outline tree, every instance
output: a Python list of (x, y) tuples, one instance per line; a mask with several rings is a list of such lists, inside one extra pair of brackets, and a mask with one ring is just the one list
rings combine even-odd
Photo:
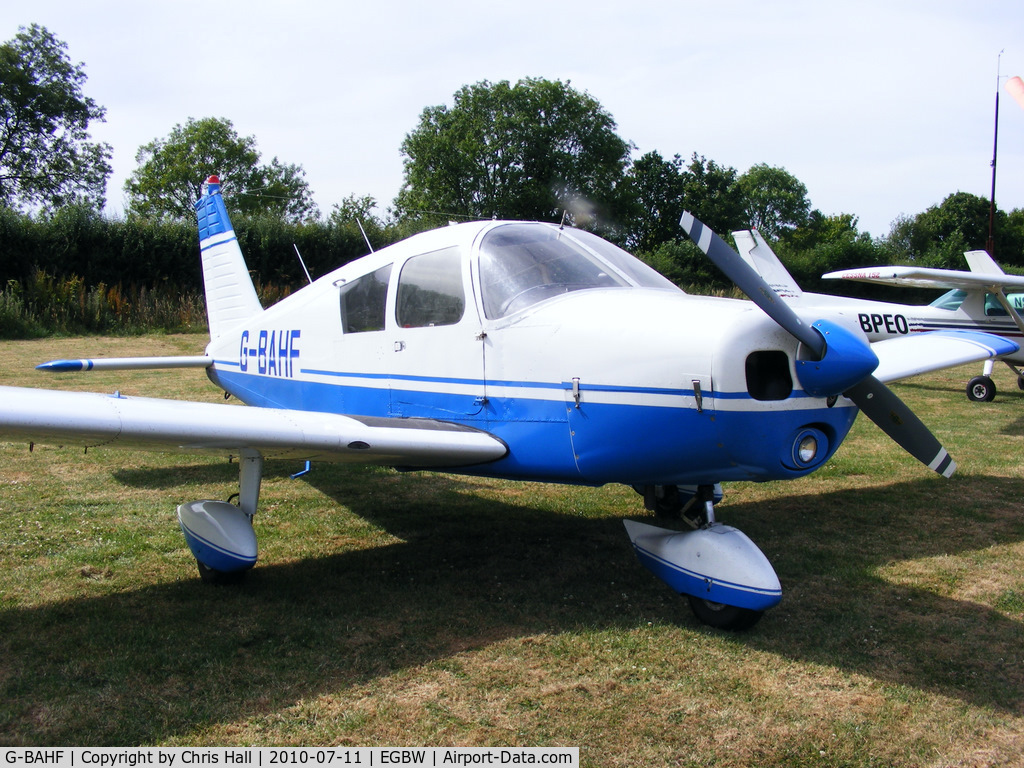
[(647, 253), (652, 252), (665, 243), (678, 239), (680, 234), (679, 220), (684, 209), (685, 178), (682, 157), (677, 154), (670, 160), (665, 160), (656, 150), (645, 154), (633, 163), (627, 174), (630, 199), (633, 208), (625, 240), (628, 248)]
[(748, 225), (758, 229), (766, 239), (776, 239), (785, 232), (806, 223), (810, 210), (806, 186), (783, 168), (771, 167), (766, 164), (758, 164), (753, 166), (737, 180), (739, 190), (744, 199)]
[(686, 182), (684, 192), (684, 207), (715, 231), (723, 234), (747, 226), (744, 214), (744, 201), (738, 183), (736, 169), (718, 164), (694, 153), (687, 168)]
[[(964, 269), (964, 251), (984, 248), (988, 237), (989, 200), (963, 191), (946, 196), (940, 204), (932, 206), (913, 217), (902, 217), (895, 222), (886, 241), (887, 250), (917, 263), (936, 268)], [(1017, 244), (1017, 238), (1003, 239), (1003, 232), (1010, 234), (1007, 217), (1003, 211), (997, 210), (995, 220), (996, 259), (1002, 258), (1003, 246)]]
[(394, 203), (399, 216), (406, 217), (428, 212), (475, 217), (499, 217), (540, 220), (558, 220), (567, 209), (579, 220), (590, 210), (606, 219), (622, 210), (622, 182), (632, 146), (615, 134), (616, 123), (594, 98), (558, 81), (523, 79), (512, 86), (507, 80), (494, 84), (485, 81), (461, 88), (454, 96), (453, 107), (435, 106), (424, 109), (418, 126), (406, 136), (400, 148), (404, 157), (404, 185)]
[(816, 209), (810, 212), (804, 223), (787, 233), (774, 247), (779, 256), (798, 284), (806, 291), (813, 292), (850, 294), (864, 297), (878, 292), (875, 287), (854, 283), (821, 280), (824, 273), (879, 263), (884, 256), (881, 246), (873, 241), (869, 233), (858, 232), (858, 218), (852, 214), (840, 214), (828, 216)]
[(626, 242), (628, 246), (645, 253), (653, 252), (667, 242), (688, 240), (678, 225), (681, 215), (687, 209), (714, 230), (725, 234), (743, 224), (743, 201), (736, 184), (737, 172), (732, 168), (723, 167), (694, 153), (688, 166), (684, 166), (681, 156), (677, 154), (669, 162), (656, 152), (649, 152), (637, 160), (627, 172), (628, 188), (633, 208), (627, 232)]
[(377, 226), (383, 225), (373, 211), (377, 206), (376, 200), (372, 195), (357, 196), (353, 194), (345, 198), (341, 203), (335, 204), (329, 217), (329, 224), (343, 224), (357, 221), (362, 224), (372, 223)]
[(377, 205), (375, 198), (371, 195), (357, 196), (353, 194), (343, 199), (342, 203), (334, 205), (328, 219), (328, 225), (336, 229), (356, 229), (364, 240), (370, 249), (384, 247), (392, 241), (391, 235), (386, 232), (387, 224), (373, 212)]
[(283, 164), (275, 157), (268, 166), (261, 165), (255, 137), (240, 137), (228, 119), (206, 118), (199, 120), (190, 118), (185, 125), (176, 125), (166, 139), (155, 139), (138, 150), (136, 160), (139, 165), (125, 184), (131, 213), (151, 218), (195, 219), (194, 202), (200, 197), (202, 184), (210, 175), (218, 175), (222, 184), (222, 194), (233, 213), (250, 216), (263, 214), (293, 222), (317, 218), (318, 213), (301, 166)]
[(107, 180), (112, 171), (109, 161), (113, 152), (109, 144), (90, 142), (88, 128), (91, 121), (103, 121), (106, 110), (81, 93), (86, 77), (83, 64), (72, 65), (67, 55), (67, 46), (43, 27), (34, 24), (27, 28), (21, 27), (16, 37), (0, 46), (0, 204), (12, 207), (40, 206), (55, 208), (71, 202), (84, 203), (97, 210), (104, 206)]

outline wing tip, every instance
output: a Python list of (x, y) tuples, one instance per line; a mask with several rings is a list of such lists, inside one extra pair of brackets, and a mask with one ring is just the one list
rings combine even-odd
[(40, 364), (35, 367), (36, 370), (52, 372), (62, 372), (87, 370), (92, 367), (90, 360), (55, 360)]

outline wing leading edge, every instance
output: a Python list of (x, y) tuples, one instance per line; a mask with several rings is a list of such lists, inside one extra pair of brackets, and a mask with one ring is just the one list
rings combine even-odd
[(929, 372), (1015, 353), (1020, 349), (1016, 343), (1003, 337), (983, 332), (940, 330), (876, 342), (870, 346), (879, 359), (879, 364), (873, 375), (885, 383)]
[(473, 465), (501, 459), (507, 452), (507, 445), (492, 435), (470, 427), (432, 420), (362, 418), (326, 413), (87, 393), (8, 387), (0, 387), (0, 435), (51, 443), (144, 448), (188, 452), (211, 452), (236, 455), (243, 450), (256, 451), (264, 457), (421, 467), (449, 467)]
[(1020, 276), (985, 272), (938, 269), (903, 266), (879, 266), (829, 272), (823, 275), (823, 279), (839, 279), (887, 285), (906, 286), (920, 288), (977, 290), (1020, 289), (1024, 288), (1024, 276)]

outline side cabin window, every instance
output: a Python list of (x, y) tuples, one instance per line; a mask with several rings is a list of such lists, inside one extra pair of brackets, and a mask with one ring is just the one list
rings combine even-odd
[(410, 258), (402, 267), (399, 277), (396, 298), (396, 317), (399, 327), (410, 328), (453, 325), (459, 322), (464, 314), (466, 302), (463, 284), (461, 254), (458, 248), (452, 247)]
[[(985, 312), (986, 316), (1008, 316), (1008, 313), (994, 294), (986, 293), (985, 300)], [(1024, 294), (1020, 293), (1010, 293), (1006, 295), (1011, 307), (1018, 313), (1024, 312)]]
[(392, 265), (388, 265), (345, 284), (340, 287), (340, 307), (343, 333), (355, 333), (384, 330), (385, 324), (387, 291)]

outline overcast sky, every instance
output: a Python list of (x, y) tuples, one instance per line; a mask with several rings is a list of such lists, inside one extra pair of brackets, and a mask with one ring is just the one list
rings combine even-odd
[(536, 2), (349, 0), (180, 0), (159, 3), (119, 0), (37, 0), (0, 4), (0, 40), (10, 40), (20, 27), (38, 22), (67, 44), (70, 59), (86, 65), (85, 93), (107, 109), (106, 122), (95, 126), (93, 136), (114, 146), (114, 172), (106, 192), (111, 213), (124, 210), (123, 186), (140, 147), (192, 118), (227, 117), (240, 135), (255, 136), (264, 160), (300, 164), (323, 213), (349, 195), (372, 195), (383, 207), (391, 203), (402, 183), (400, 144), (426, 106), (449, 104), (461, 85), (533, 77), (566, 81), (597, 99), (617, 122), (619, 135), (637, 146), (635, 157), (654, 149), (664, 156), (698, 154), (742, 172), (758, 162), (784, 167), (806, 185), (812, 205), (827, 214), (852, 213), (859, 217), (861, 230), (884, 236), (897, 216), (917, 214), (957, 190), (989, 196), (997, 74), (1001, 71), (997, 204), (1003, 209), (1024, 208), (1024, 111), (1001, 87), (1009, 76), (1024, 75), (1024, 4), (1020, 0), (820, 2), (644, 0)]

